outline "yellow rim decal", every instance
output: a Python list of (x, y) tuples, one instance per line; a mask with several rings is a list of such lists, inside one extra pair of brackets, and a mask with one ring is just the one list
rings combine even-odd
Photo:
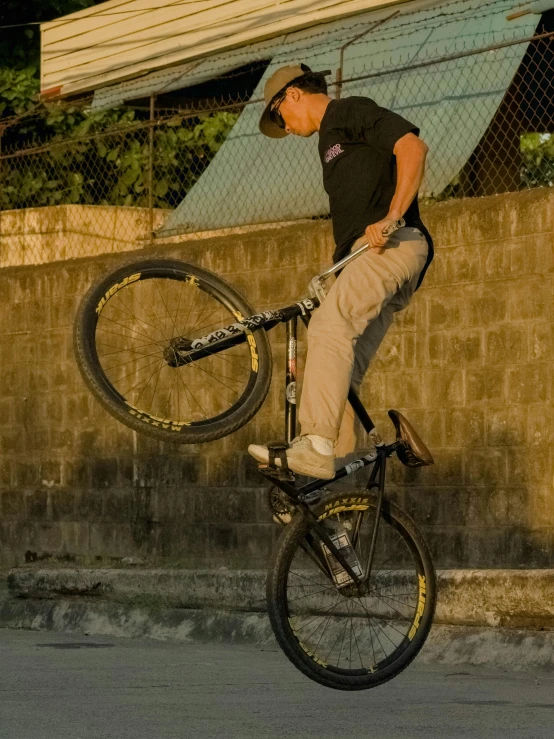
[(184, 282), (198, 288), (200, 284), (199, 280), (196, 276), (187, 274), (185, 278)]
[(412, 641), (416, 634), (419, 627), (424, 612), (426, 601), (426, 580), (424, 576), (418, 574), (419, 586), (419, 595), (417, 611), (412, 626), (408, 635), (408, 639)]
[(352, 497), (346, 497), (332, 503), (326, 504), (324, 512), (318, 518), (319, 521), (324, 520), (330, 516), (347, 510), (358, 511), (363, 511), (369, 509), (369, 504), (366, 497), (354, 496)]
[[(247, 338), (250, 350), (251, 356), (251, 363), (252, 371), (257, 373), (259, 368), (259, 356), (257, 352), (257, 347), (255, 339), (250, 331), (247, 331)], [(241, 312), (237, 310), (233, 310), (232, 312), (236, 319), (240, 321), (244, 320), (244, 316)]]
[(119, 283), (114, 284), (105, 294), (100, 301), (96, 309), (96, 313), (99, 315), (107, 302), (115, 293), (127, 285), (131, 283), (135, 282), (140, 279), (142, 273), (136, 273), (125, 278)]
[(153, 426), (168, 430), (179, 432), (185, 426), (191, 426), (190, 422), (179, 422), (154, 416), (151, 415), (136, 408), (126, 401), (126, 403), (129, 407), (130, 414), (136, 417), (136, 418)]
[(317, 657), (314, 652), (304, 645), (302, 641), (298, 640), (299, 644), (303, 650), (311, 659), (322, 667), (327, 668), (327, 663)]

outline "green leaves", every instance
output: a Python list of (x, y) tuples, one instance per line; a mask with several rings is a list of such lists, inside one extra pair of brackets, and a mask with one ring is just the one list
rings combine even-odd
[(36, 104), (39, 87), (39, 80), (34, 67), (30, 67), (20, 70), (0, 67), (0, 115), (20, 115), (26, 112)]
[[(177, 205), (199, 178), (221, 146), (238, 117), (238, 113), (218, 112), (186, 118), (178, 115), (157, 123), (152, 134), (152, 157), (150, 153), (150, 127), (147, 121), (140, 127), (136, 111), (124, 109), (97, 112), (80, 110), (68, 104), (52, 103), (44, 106), (42, 117), (33, 118), (23, 127), (26, 144), (49, 142), (50, 146), (35, 153), (3, 160), (0, 176), (3, 185), (0, 189), (1, 208), (17, 208), (67, 203), (134, 206), (145, 207), (149, 205), (151, 188), (154, 207), (168, 209)], [(10, 128), (3, 136), (4, 152), (9, 141)], [(12, 142), (23, 140), (20, 132), (12, 132)]]
[[(70, 203), (139, 206), (149, 206), (151, 188), (154, 207), (171, 208), (178, 204), (198, 179), (222, 144), (238, 117), (238, 113), (225, 111), (198, 114), (195, 118), (178, 114), (157, 123), (152, 132), (145, 113), (123, 108), (97, 112), (64, 102), (38, 103), (39, 80), (36, 68), (30, 65), (22, 69), (0, 68), (0, 117), (20, 116), (36, 108), (36, 112), (2, 131), (2, 150), (4, 154), (31, 147), (40, 147), (40, 151), (2, 160), (0, 164), (0, 207), (4, 209)], [(74, 4), (90, 5), (92, 0), (74, 0)], [(67, 4), (65, 0), (60, 0), (60, 7)], [(153, 142), (150, 156), (150, 134)]]
[(554, 135), (547, 133), (526, 133), (521, 136), (520, 143), (520, 149), (523, 159), (523, 165), (521, 169), (521, 175), (523, 183), (526, 187), (547, 186), (554, 186)]

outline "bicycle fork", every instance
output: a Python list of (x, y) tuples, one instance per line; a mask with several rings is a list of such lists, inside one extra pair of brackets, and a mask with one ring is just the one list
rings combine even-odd
[[(378, 533), (379, 523), (384, 498), (386, 465), (386, 459), (394, 450), (396, 443), (389, 446), (384, 445), (371, 454), (357, 460), (338, 471), (332, 481), (317, 480), (307, 484), (298, 489), (290, 481), (272, 473), (269, 469), (261, 469), (260, 472), (287, 495), (310, 524), (319, 539), (327, 548), (330, 553), (347, 573), (354, 585), (362, 592), (366, 590), (371, 574)], [(335, 543), (332, 539), (329, 530), (316, 517), (309, 506), (313, 499), (313, 493), (317, 492), (326, 484), (330, 484), (370, 464), (375, 464), (366, 485), (367, 490), (377, 489), (378, 497), (370, 544), (362, 576), (356, 573)], [(355, 548), (359, 536), (362, 517), (360, 513), (357, 519), (352, 533), (352, 544)], [(325, 568), (325, 562), (318, 550), (316, 556), (320, 564)]]

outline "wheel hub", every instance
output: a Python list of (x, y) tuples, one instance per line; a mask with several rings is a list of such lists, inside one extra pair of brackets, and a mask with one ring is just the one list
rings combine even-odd
[(189, 352), (192, 348), (192, 341), (183, 337), (180, 337), (171, 339), (168, 346), (164, 349), (163, 354), (164, 359), (169, 366), (174, 368), (185, 365), (191, 362), (192, 360), (183, 355), (184, 352)]

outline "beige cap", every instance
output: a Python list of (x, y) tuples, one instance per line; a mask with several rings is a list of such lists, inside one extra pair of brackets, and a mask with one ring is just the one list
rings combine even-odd
[(283, 138), (289, 134), (270, 119), (270, 107), (274, 97), (285, 87), (291, 82), (311, 71), (306, 65), (295, 65), (293, 66), (285, 66), (277, 69), (267, 81), (264, 88), (264, 98), (266, 105), (259, 122), (259, 129), (265, 135), (272, 138)]

